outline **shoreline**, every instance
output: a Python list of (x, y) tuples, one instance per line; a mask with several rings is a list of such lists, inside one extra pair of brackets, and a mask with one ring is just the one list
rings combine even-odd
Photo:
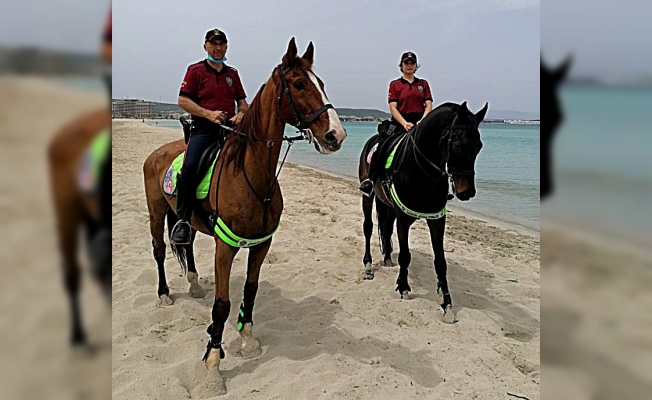
[[(447, 206), (449, 208), (449, 212), (471, 219), (479, 220), (495, 227), (506, 230), (512, 230), (522, 234), (534, 237), (540, 237), (540, 230), (535, 229), (512, 221), (507, 221), (496, 218), (493, 218), (475, 210), (470, 210), (465, 207), (461, 207), (457, 204), (450, 204), (450, 201)], [(354, 183), (358, 185), (359, 183), (357, 179), (344, 175), (334, 173), (310, 166), (289, 161), (286, 161), (286, 163), (298, 168), (303, 168), (331, 177)]]
[[(530, 225), (511, 220), (502, 219), (488, 215), (481, 210), (475, 210), (463, 205), (457, 201), (454, 203), (448, 202), (449, 212), (469, 218), (479, 220), (496, 227), (502, 229), (515, 231), (519, 233), (534, 237), (540, 237), (540, 227), (536, 228)], [(286, 161), (286, 164), (291, 164), (302, 168), (306, 168), (328, 176), (359, 184), (356, 178), (328, 171), (315, 167), (291, 161)], [(176, 128), (148, 123), (155, 120), (146, 119), (144, 124), (151, 127), (178, 130)], [(113, 121), (143, 121), (140, 119), (126, 119), (116, 119)]]

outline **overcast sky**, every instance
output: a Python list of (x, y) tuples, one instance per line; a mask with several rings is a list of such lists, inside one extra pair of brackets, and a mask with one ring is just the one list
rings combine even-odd
[(109, 13), (110, 0), (20, 0), (10, 2), (3, 2), (2, 9), (0, 13), (0, 46), (36, 46), (54, 49), (98, 54), (104, 27)]
[(430, 81), (436, 104), (446, 101), (468, 101), (471, 108), (477, 111), (487, 100), (493, 110), (513, 110), (539, 113), (540, 10), (538, 0), (488, 0), (478, 1), (456, 0), (363, 1), (335, 0), (318, 2), (301, 0), (225, 2), (221, 1), (115, 0), (113, 6), (113, 98), (126, 97), (176, 103), (179, 86), (188, 65), (206, 57), (202, 47), (205, 31), (216, 27), (225, 31), (229, 40), (228, 63), (238, 69), (250, 101), (281, 59), (291, 37), (295, 36), (301, 54), (312, 40), (315, 46), (315, 70), (325, 83), (327, 96), (336, 107), (372, 108), (387, 110), (387, 89), (390, 81), (400, 76), (398, 65), (401, 53), (409, 50), (417, 54), (421, 68), (416, 75)]
[(573, 57), (573, 63), (570, 72), (571, 76), (628, 77), (650, 76), (652, 71), (652, 26), (649, 19), (652, 14), (652, 5), (649, 1), (639, 0), (546, 0), (541, 19), (541, 50), (546, 62), (555, 66), (571, 53)]

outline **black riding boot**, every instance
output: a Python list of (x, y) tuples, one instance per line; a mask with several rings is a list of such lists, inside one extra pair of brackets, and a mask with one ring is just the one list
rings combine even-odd
[(364, 196), (369, 197), (371, 196), (374, 187), (373, 182), (371, 179), (366, 179), (359, 185), (359, 190)]
[(190, 236), (191, 231), (190, 220), (192, 213), (192, 197), (195, 193), (192, 193), (192, 186), (188, 180), (184, 179), (182, 175), (178, 173), (177, 178), (177, 209), (176, 213), (179, 219), (173, 228), (170, 237), (171, 243), (177, 245), (186, 245), (190, 243)]
[(376, 172), (376, 165), (377, 161), (373, 157), (378, 157), (378, 151), (375, 152), (377, 153), (372, 156), (372, 161), (369, 166), (368, 177), (359, 185), (359, 190), (363, 195), (367, 197), (371, 197), (374, 187), (373, 179), (375, 178)]

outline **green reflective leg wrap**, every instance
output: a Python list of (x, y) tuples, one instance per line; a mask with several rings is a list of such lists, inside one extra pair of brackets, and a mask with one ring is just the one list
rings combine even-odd
[(245, 307), (245, 302), (243, 301), (240, 306), (239, 315), (238, 313), (237, 327), (238, 331), (242, 331), (243, 328), (245, 323), (252, 323), (253, 325), (252, 316), (252, 310)]

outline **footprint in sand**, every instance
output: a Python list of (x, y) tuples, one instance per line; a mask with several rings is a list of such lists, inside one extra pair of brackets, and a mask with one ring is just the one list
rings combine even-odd
[(285, 254), (283, 253), (279, 254), (275, 252), (269, 252), (266, 257), (265, 261), (270, 264), (283, 264), (288, 262), (289, 261), (289, 257)]
[(154, 270), (143, 270), (139, 275), (134, 281), (134, 285), (135, 284), (139, 286), (150, 286), (154, 287), (157, 283), (156, 278), (157, 280), (156, 271)]

